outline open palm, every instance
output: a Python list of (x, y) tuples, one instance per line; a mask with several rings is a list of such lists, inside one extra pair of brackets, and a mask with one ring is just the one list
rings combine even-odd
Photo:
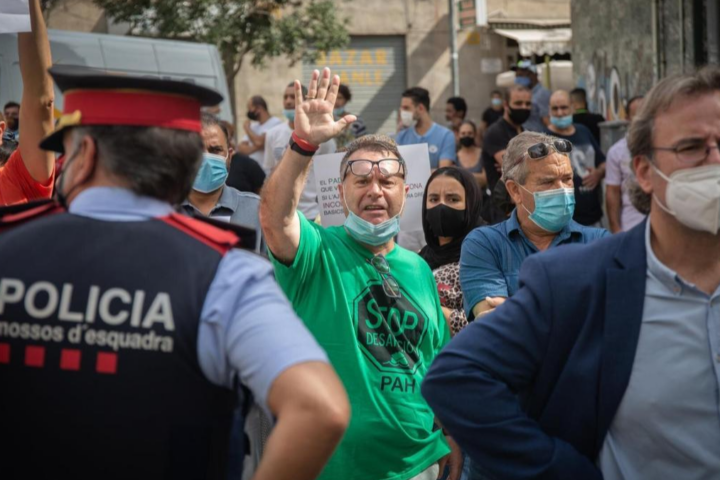
[(322, 79), (317, 69), (313, 73), (312, 78), (308, 89), (307, 98), (303, 98), (301, 86), (299, 81), (295, 80), (295, 92), (296, 102), (294, 126), (296, 135), (314, 145), (319, 145), (336, 136), (357, 118), (353, 115), (346, 115), (336, 122), (333, 117), (333, 110), (339, 87), (340, 81), (337, 75), (331, 78), (331, 71), (326, 67), (322, 73)]

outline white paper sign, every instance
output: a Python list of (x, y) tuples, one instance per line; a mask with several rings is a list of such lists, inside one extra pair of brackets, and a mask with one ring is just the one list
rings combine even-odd
[[(430, 174), (430, 163), (427, 143), (418, 145), (399, 146), (399, 152), (407, 164), (407, 172), (406, 185), (410, 186), (406, 201), (405, 209), (401, 219), (401, 231), (405, 232), (422, 231), (422, 200), (425, 187)], [(337, 187), (341, 182), (339, 169), (344, 153), (338, 153), (314, 156), (313, 165), (321, 215), (322, 226), (332, 226), (341, 225), (346, 221)]]
[(6, 33), (31, 32), (31, 26), (28, 0), (0, 0), (0, 34)]

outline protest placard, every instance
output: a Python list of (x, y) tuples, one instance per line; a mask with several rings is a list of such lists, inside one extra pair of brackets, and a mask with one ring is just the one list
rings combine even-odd
[[(426, 183), (430, 175), (430, 164), (427, 144), (416, 144), (418, 145), (399, 146), (399, 152), (407, 164), (407, 176), (405, 181), (410, 187), (407, 197), (404, 213), (401, 218), (401, 232), (415, 232), (422, 231), (422, 199)], [(339, 196), (337, 187), (341, 182), (339, 168), (344, 152), (314, 156), (313, 165), (320, 209), (322, 226), (342, 225), (345, 220), (342, 203)]]
[(0, 34), (7, 33), (27, 32), (31, 31), (31, 26), (28, 0), (0, 0)]

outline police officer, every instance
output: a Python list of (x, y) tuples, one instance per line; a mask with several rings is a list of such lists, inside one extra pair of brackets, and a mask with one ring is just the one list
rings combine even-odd
[(175, 213), (172, 207), (187, 197), (202, 157), (200, 108), (222, 101), (213, 90), (181, 82), (109, 75), (96, 72), (52, 69), (51, 74), (64, 96), (64, 112), (55, 131), (41, 143), (42, 148), (66, 153), (64, 171), (57, 183), (57, 194), (69, 210), (50, 205), (2, 216), (0, 251), (0, 478), (208, 479), (226, 478), (229, 430), (241, 383), (248, 387), (259, 404), (275, 417), (277, 422), (254, 479), (311, 479), (317, 476), (346, 428), (350, 412), (345, 392), (322, 351), (298, 319), (272, 279), (271, 267), (261, 258), (234, 248), (241, 240), (233, 233)]

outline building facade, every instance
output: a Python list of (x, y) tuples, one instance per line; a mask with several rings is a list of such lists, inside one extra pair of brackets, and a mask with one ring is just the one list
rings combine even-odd
[(588, 91), (590, 110), (604, 114), (608, 120), (625, 119), (625, 102), (634, 96), (646, 93), (657, 80), (669, 75), (691, 71), (702, 65), (719, 62), (718, 21), (719, 15), (718, 0), (607, 0), (600, 2), (592, 0), (573, 0), (571, 7), (573, 30), (573, 66), (577, 83)]

